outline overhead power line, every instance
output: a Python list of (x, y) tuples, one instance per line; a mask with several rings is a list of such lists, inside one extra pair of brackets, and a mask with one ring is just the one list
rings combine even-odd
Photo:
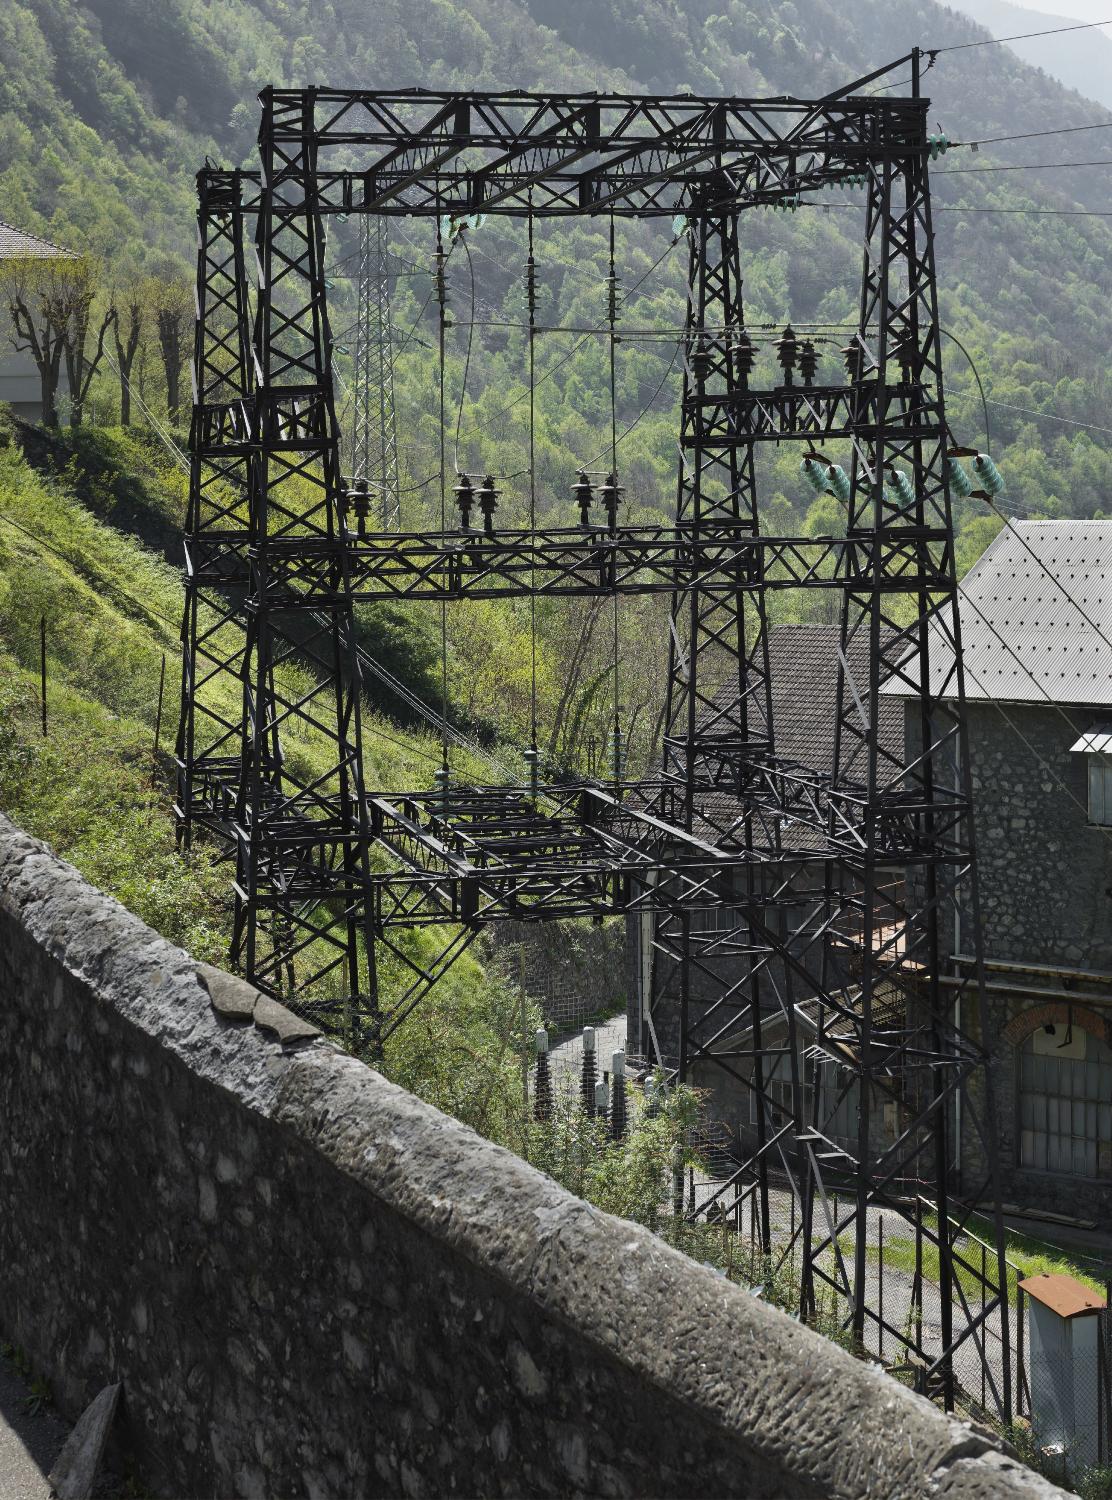
[(1036, 170), (1104, 166), (1112, 166), (1112, 157), (1108, 158), (1069, 162), (1005, 164), (966, 168), (949, 168), (936, 171), (934, 175), (960, 175), (1005, 172), (1019, 172)]
[(1041, 419), (1050, 420), (1105, 434), (1112, 435), (1112, 428), (1100, 426), (1096, 424), (1063, 417), (1051, 412), (1041, 412), (1037, 410), (1002, 402), (988, 397), (988, 404), (1004, 409), (1026, 414)]
[(1112, 121), (1068, 127), (1058, 127), (1044, 130), (1006, 135), (951, 143), (950, 149), (978, 147), (984, 145), (1007, 143), (1015, 141), (1047, 137), (1093, 130), (1112, 128)]
[[(991, 214), (1021, 216), (1060, 217), (1090, 217), (1104, 219), (1112, 218), (1112, 211), (1074, 210), (1026, 208), (971, 207), (952, 205), (936, 205), (932, 207), (932, 214)], [(800, 207), (860, 211), (860, 206), (854, 203), (815, 201), (805, 201)]]
[(992, 45), (1005, 44), (1015, 41), (1056, 35), (1075, 31), (1100, 28), (1112, 24), (1112, 19), (1087, 23), (1076, 23), (1066, 26), (997, 38), (991, 38), (944, 47), (927, 49), (931, 58), (950, 52)]

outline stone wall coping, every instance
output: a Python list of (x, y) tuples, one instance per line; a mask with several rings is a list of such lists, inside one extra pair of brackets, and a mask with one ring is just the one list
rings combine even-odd
[[(301, 1025), (273, 1002), (250, 1001), (251, 985), (191, 960), (0, 814), (0, 908), (16, 918), (62, 967), (87, 987), (90, 1005), (110, 1008), (215, 1087), (236, 1096), (247, 1110), (282, 1125), (372, 1198), (534, 1306), (539, 1317), (563, 1324), (637, 1381), (649, 1382), (745, 1452), (761, 1455), (798, 1479), (800, 1491), (839, 1496), (1054, 1496), (1063, 1493), (1006, 1453), (989, 1432), (948, 1417), (883, 1373), (668, 1246), (646, 1229), (592, 1208), (520, 1159), (392, 1083)], [(521, 1380), (528, 1384), (530, 1356), (522, 1349)]]

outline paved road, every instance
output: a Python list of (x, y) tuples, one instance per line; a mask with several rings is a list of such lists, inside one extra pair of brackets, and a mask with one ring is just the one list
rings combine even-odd
[(50, 1407), (34, 1413), (27, 1408), (32, 1394), (26, 1383), (7, 1359), (0, 1357), (0, 1493), (4, 1500), (49, 1500), (50, 1492), (47, 1476), (70, 1430)]
[[(886, 1260), (883, 1269), (883, 1302), (881, 1298), (880, 1252), (882, 1242), (889, 1247), (897, 1240), (906, 1251), (914, 1241), (914, 1228), (898, 1214), (888, 1210), (868, 1210), (866, 1243), (871, 1252), (866, 1267), (866, 1294), (870, 1308), (882, 1308), (886, 1323), (897, 1329), (907, 1329), (913, 1314), (913, 1275)], [(924, 1277), (922, 1317), (923, 1344), (928, 1352), (941, 1353), (941, 1298), (937, 1285)], [(774, 1188), (769, 1195), (774, 1246), (787, 1247), (796, 1223), (790, 1192)], [(982, 1360), (975, 1341), (969, 1340), (956, 1352), (954, 1361), (957, 1378), (970, 1394), (980, 1398), (982, 1389)], [(998, 1313), (987, 1319), (985, 1345), (989, 1370), (999, 1390), (1003, 1374), (1000, 1319)], [(882, 1333), (872, 1321), (866, 1328), (866, 1346), (882, 1363), (898, 1357), (898, 1341), (889, 1333)], [(720, 1181), (695, 1179), (696, 1202), (705, 1203), (721, 1185)], [(1012, 1380), (1014, 1392), (1014, 1366), (1017, 1331), (1014, 1301), (1008, 1310), (1013, 1366)], [(981, 1252), (975, 1243), (965, 1241), (965, 1255), (968, 1262), (979, 1269)], [(961, 1326), (967, 1316), (957, 1296), (954, 1300), (954, 1327)], [(971, 1298), (974, 1316), (980, 1311), (980, 1299)], [(986, 1382), (984, 1394), (989, 1405), (995, 1404), (989, 1399), (991, 1382)]]

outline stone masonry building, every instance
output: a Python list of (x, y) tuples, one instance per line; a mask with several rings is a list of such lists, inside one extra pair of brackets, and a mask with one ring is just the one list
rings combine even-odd
[[(979, 869), (979, 892), (990, 1028), (990, 1068), (1005, 1204), (1112, 1224), (1112, 589), (1112, 521), (1015, 522), (1000, 533), (961, 585), (960, 608)], [(838, 627), (800, 624), (773, 629), (770, 644), (776, 752), (817, 767), (833, 764), (833, 696), (836, 692)], [(709, 1090), (714, 1110), (743, 1154), (753, 1117), (752, 1092), (707, 1064), (693, 1068), (693, 1081)], [(647, 934), (631, 922), (629, 934), (630, 1050), (643, 1050)], [(973, 962), (972, 912), (968, 887), (943, 955), (949, 984)], [(906, 738), (908, 763), (914, 758), (918, 716), (891, 691), (877, 731), (885, 744)], [(980, 1175), (972, 1131), (953, 1121), (963, 1171), (973, 1180)], [(873, 1110), (879, 1144), (900, 1127), (898, 1106)], [(852, 1088), (838, 1112), (847, 1141), (855, 1136), (856, 1101)], [(931, 670), (946, 674), (945, 654), (934, 649)]]

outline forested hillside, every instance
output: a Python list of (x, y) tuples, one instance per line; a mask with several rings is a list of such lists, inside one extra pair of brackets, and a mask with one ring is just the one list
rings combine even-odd
[[(171, 743), (179, 696), (177, 534), (184, 512), (185, 360), (194, 238), (193, 173), (206, 161), (251, 164), (260, 87), (273, 84), (644, 90), (807, 95), (837, 87), (918, 46), (939, 50), (926, 74), (933, 124), (956, 144), (933, 167), (951, 424), (957, 437), (990, 450), (1007, 477), (1009, 504), (1030, 514), (1112, 514), (1108, 349), (1112, 344), (1112, 141), (1105, 111), (1016, 59), (966, 19), (928, 0), (610, 0), (428, 0), (418, 8), (393, 0), (6, 0), (0, 7), (0, 217), (89, 256), (93, 323), (112, 331), (77, 428), (33, 434), (0, 416), (0, 805), (163, 932), (202, 957), (220, 958), (228, 945), (231, 872), (200, 847), (186, 864), (173, 848)], [(581, 768), (602, 754), (617, 695), (635, 772), (657, 761), (669, 629), (661, 596), (606, 604), (473, 605), (448, 610), (446, 670), (438, 621), (421, 609), (362, 611), (364, 644), (427, 705), (448, 682), (449, 713), (471, 743), (452, 763), (460, 778), (489, 779), (488, 754), (519, 774), (533, 710), (547, 768)], [(622, 313), (612, 413), (605, 324), (608, 224), (543, 222), (535, 231), (540, 291), (535, 442), (538, 514), (572, 521), (576, 470), (606, 464), (613, 420), (629, 518), (666, 518), (674, 505), (687, 238), (670, 223), (619, 223), (615, 244)], [(393, 303), (404, 522), (437, 524), (442, 440), (448, 469), (497, 476), (500, 524), (522, 523), (529, 503), (523, 226), (492, 218), (452, 243), (444, 425), (440, 425), (431, 221), (392, 221)], [(520, 1065), (537, 1016), (468, 953), (392, 1041), (385, 1067), (403, 1083), (536, 1159), (596, 1201), (656, 1222), (665, 1167), (694, 1107), (682, 1089), (623, 1157), (595, 1131), (585, 1142), (523, 1126)], [(862, 194), (848, 190), (794, 213), (750, 212), (743, 225), (746, 320), (768, 346), (787, 320), (813, 328), (823, 372), (835, 373), (858, 298)], [(430, 786), (441, 752), (415, 706), (374, 682), (365, 726), (370, 787)], [(828, 534), (844, 523), (837, 503), (807, 491), (791, 451), (761, 453), (759, 479), (770, 532)], [(328, 249), (341, 419), (349, 421), (355, 223), (332, 224)], [(970, 502), (958, 508), (960, 562), (968, 567), (1000, 524)], [(402, 965), (388, 960), (381, 975), (386, 1001), (403, 992)], [(42, 732), (38, 683), (43, 639), (49, 684), (47, 733)], [(294, 750), (310, 768), (323, 751), (308, 732)], [(126, 413), (116, 365), (128, 360), (134, 401)], [(777, 595), (782, 616), (799, 617), (804, 600)], [(417, 949), (434, 941), (424, 929), (405, 937)], [(990, 433), (969, 359), (984, 383)]]
[[(149, 315), (137, 344), (131, 386), (157, 419), (185, 420), (169, 384), (184, 351), (193, 235), (192, 174), (203, 161), (250, 162), (261, 85), (326, 81), (338, 85), (614, 88), (746, 94), (816, 93), (868, 72), (914, 45), (939, 50), (926, 74), (934, 122), (956, 145), (933, 168), (944, 325), (974, 360), (989, 400), (988, 425), (965, 352), (947, 342), (951, 425), (962, 439), (990, 447), (1007, 476), (1009, 504), (1028, 513), (1094, 515), (1112, 507), (1106, 356), (1112, 329), (1112, 136), (1100, 128), (1108, 114), (997, 46), (970, 46), (988, 35), (948, 8), (904, 0), (777, 0), (763, 7), (731, 0), (493, 0), (432, 0), (417, 12), (395, 0), (322, 4), (309, 0), (112, 0), (12, 0), (0, 10), (0, 216), (99, 258), (102, 298), (142, 309), (145, 288), (178, 286), (174, 360)], [(448, 467), (499, 475), (502, 520), (521, 520), (528, 500), (522, 226), (493, 219), (452, 248), (445, 428)], [(616, 252), (627, 335), (617, 353), (619, 468), (631, 516), (666, 516), (673, 505), (685, 247), (668, 224), (621, 224)], [(747, 322), (774, 333), (786, 320), (814, 324), (823, 368), (834, 371), (856, 301), (861, 194), (848, 191), (793, 214), (749, 213), (743, 227)], [(439, 509), (435, 300), (429, 294), (434, 225), (393, 220), (396, 369), (406, 522), (434, 521)], [(611, 420), (605, 339), (559, 330), (537, 340), (537, 503), (542, 514), (570, 516), (576, 467), (605, 460)], [(537, 688), (542, 749), (555, 762), (580, 762), (603, 742), (611, 710), (610, 631), (600, 612), (548, 606), (537, 611)], [(456, 719), (520, 745), (531, 713), (528, 612), (491, 605), (449, 619), (450, 679)], [(606, 311), (606, 226), (544, 223), (536, 236), (543, 322), (563, 330), (599, 327)], [(620, 699), (636, 759), (656, 754), (665, 628), (658, 601), (622, 605)], [(424, 697), (436, 692), (438, 640), (431, 622), (416, 611), (365, 618), (366, 634)], [(761, 480), (770, 528), (824, 532), (840, 524), (835, 506), (806, 492), (791, 453), (761, 455)], [(354, 224), (332, 226), (329, 247), (341, 417), (350, 365)], [(107, 357), (92, 387), (87, 419), (118, 421), (121, 386)], [(959, 511), (962, 563), (972, 562), (998, 523), (968, 504)]]

